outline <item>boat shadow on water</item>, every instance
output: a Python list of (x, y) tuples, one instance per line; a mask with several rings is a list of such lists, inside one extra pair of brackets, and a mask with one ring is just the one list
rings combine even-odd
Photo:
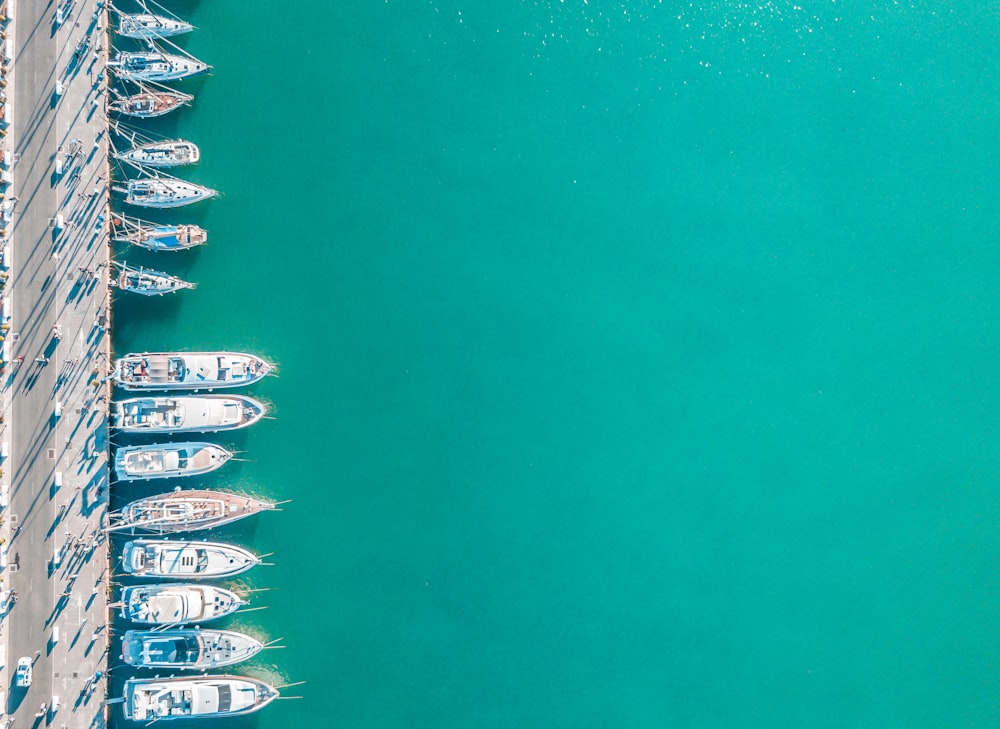
[[(149, 330), (151, 325), (175, 321), (183, 303), (181, 299), (189, 291), (183, 291), (168, 295), (152, 297), (145, 297), (116, 290), (113, 294), (115, 340), (137, 340), (142, 331)], [(121, 306), (121, 299), (126, 297), (126, 304)]]

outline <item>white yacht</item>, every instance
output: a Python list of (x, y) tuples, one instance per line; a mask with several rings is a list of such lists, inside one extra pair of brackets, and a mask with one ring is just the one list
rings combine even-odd
[(220, 351), (216, 352), (173, 352), (129, 354), (118, 360), (111, 376), (125, 390), (210, 390), (214, 388), (235, 387), (253, 384), (269, 374), (274, 367), (255, 355)]
[(131, 585), (123, 590), (120, 606), (122, 618), (141, 624), (164, 626), (206, 622), (233, 614), (247, 603), (242, 598), (230, 590), (210, 585), (188, 584)]
[(211, 67), (193, 58), (156, 51), (148, 52), (119, 52), (115, 58), (107, 62), (107, 67), (124, 80), (140, 82), (146, 81), (161, 82), (180, 80), (208, 72)]
[(142, 166), (157, 168), (167, 168), (198, 163), (200, 156), (200, 151), (197, 145), (192, 142), (184, 140), (167, 140), (160, 142), (151, 142), (139, 145), (126, 151), (114, 154), (114, 158)]
[(179, 35), (192, 31), (193, 27), (190, 23), (174, 18), (169, 18), (148, 13), (139, 13), (135, 14), (120, 14), (118, 34), (124, 37), (142, 40), (152, 40)]
[(247, 677), (221, 675), (195, 678), (170, 678), (130, 679), (125, 682), (123, 710), (125, 718), (134, 721), (151, 723), (155, 721), (174, 719), (195, 719), (237, 716), (254, 712), (264, 707), (278, 696), (278, 691), (264, 682)]
[(174, 178), (140, 178), (128, 180), (124, 188), (115, 186), (113, 190), (125, 193), (125, 202), (134, 206), (154, 208), (172, 208), (184, 206), (217, 196), (217, 191), (194, 183)]
[(244, 428), (258, 422), (266, 412), (265, 406), (254, 398), (238, 395), (190, 395), (170, 397), (143, 397), (127, 399), (115, 403), (111, 415), (112, 427), (131, 433), (159, 433), (214, 432)]
[(143, 445), (118, 448), (115, 459), (115, 474), (118, 480), (132, 481), (198, 475), (213, 471), (223, 466), (235, 454), (210, 442), (184, 442)]
[(166, 668), (204, 670), (232, 665), (251, 658), (263, 649), (263, 644), (251, 636), (233, 631), (192, 628), (179, 628), (163, 630), (127, 630), (123, 638), (121, 659), (128, 665), (143, 668)]
[(260, 563), (260, 559), (245, 549), (234, 545), (200, 541), (178, 541), (139, 539), (125, 543), (122, 555), (122, 564), (126, 573), (142, 577), (155, 577), (175, 579), (206, 579), (230, 577), (248, 570)]

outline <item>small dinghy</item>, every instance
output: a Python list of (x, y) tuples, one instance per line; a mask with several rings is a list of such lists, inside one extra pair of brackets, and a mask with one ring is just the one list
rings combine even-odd
[(186, 224), (178, 225), (161, 225), (119, 215), (112, 215), (112, 239), (118, 242), (124, 242), (153, 251), (172, 251), (185, 250), (203, 244), (207, 241), (207, 232), (198, 226)]
[(155, 40), (159, 38), (171, 37), (192, 31), (193, 27), (190, 23), (174, 18), (169, 18), (148, 13), (139, 13), (137, 14), (121, 14), (119, 20), (118, 34), (127, 38), (143, 40)]
[(151, 142), (133, 147), (132, 149), (114, 154), (114, 158), (141, 166), (157, 168), (167, 168), (195, 164), (200, 160), (200, 151), (197, 145), (185, 140), (168, 140), (160, 142)]
[(152, 118), (164, 115), (194, 99), (193, 95), (170, 91), (146, 91), (128, 96), (120, 96), (108, 104), (109, 111), (119, 114), (139, 118)]
[(141, 267), (132, 267), (125, 263), (117, 263), (119, 271), (117, 278), (113, 279), (111, 283), (122, 290), (147, 296), (158, 295), (175, 292), (184, 289), (194, 289), (194, 284), (168, 274)]
[(165, 82), (185, 79), (205, 73), (210, 70), (210, 66), (194, 58), (155, 51), (148, 52), (119, 52), (115, 58), (107, 62), (107, 67), (121, 79), (140, 82)]
[(118, 449), (115, 459), (115, 474), (118, 480), (133, 481), (199, 475), (210, 472), (222, 467), (234, 454), (230, 451), (211, 443), (201, 442), (187, 442), (185, 443), (169, 443), (124, 447)]
[(156, 533), (187, 532), (218, 527), (266, 511), (275, 510), (276, 504), (234, 493), (206, 490), (178, 490), (133, 501), (117, 512), (111, 513), (109, 517), (109, 529), (118, 531), (137, 530)]
[(144, 585), (125, 587), (120, 605), (122, 618), (139, 624), (160, 626), (207, 622), (231, 615), (248, 603), (232, 591), (217, 586), (192, 584), (161, 584), (157, 585)]
[(190, 182), (165, 176), (164, 178), (145, 178), (128, 180), (126, 188), (114, 187), (115, 191), (125, 193), (125, 202), (134, 206), (156, 208), (173, 208), (187, 205), (216, 196), (218, 194), (215, 190)]
[(214, 432), (240, 429), (256, 423), (265, 415), (267, 409), (261, 402), (248, 396), (234, 395), (191, 395), (187, 396), (131, 398), (117, 402), (111, 415), (112, 426), (126, 433), (157, 433)]
[(174, 541), (139, 539), (125, 543), (122, 554), (122, 565), (126, 573), (140, 577), (153, 577), (171, 579), (207, 579), (231, 577), (248, 570), (260, 563), (260, 559), (243, 548), (228, 544), (198, 541)]

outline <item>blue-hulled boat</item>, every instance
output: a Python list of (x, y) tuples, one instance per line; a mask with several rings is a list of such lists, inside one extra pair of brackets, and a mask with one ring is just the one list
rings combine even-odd
[(207, 239), (207, 232), (198, 226), (187, 224), (176, 225), (170, 224), (156, 224), (115, 214), (112, 218), (112, 237), (115, 241), (128, 243), (154, 251), (170, 251), (185, 250), (205, 243)]

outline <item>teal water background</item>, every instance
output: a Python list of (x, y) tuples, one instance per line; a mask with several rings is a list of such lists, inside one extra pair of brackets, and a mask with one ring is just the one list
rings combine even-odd
[(172, 256), (127, 256), (194, 279), (199, 287), (168, 300), (116, 299), (114, 350), (248, 349), (277, 360), (281, 374), (253, 390), (274, 403), (275, 418), (232, 440), (252, 462), (227, 467), (212, 483), (247, 487), (292, 503), (235, 535), (277, 563), (251, 574), (268, 609), (239, 619), (288, 645), (245, 670), (278, 681), (308, 681), (252, 720), (259, 727), (451, 728), (566, 727), (997, 727), (1000, 414), (998, 354), (998, 14), (988, 3), (866, 2), (373, 2), (178, 1), (170, 6), (200, 27), (182, 45), (215, 67), (214, 76), (184, 85), (198, 95), (194, 107), (152, 126), (197, 141), (204, 161), (185, 176), (218, 187), (225, 196), (169, 218), (202, 223), (211, 236), (204, 250)]

